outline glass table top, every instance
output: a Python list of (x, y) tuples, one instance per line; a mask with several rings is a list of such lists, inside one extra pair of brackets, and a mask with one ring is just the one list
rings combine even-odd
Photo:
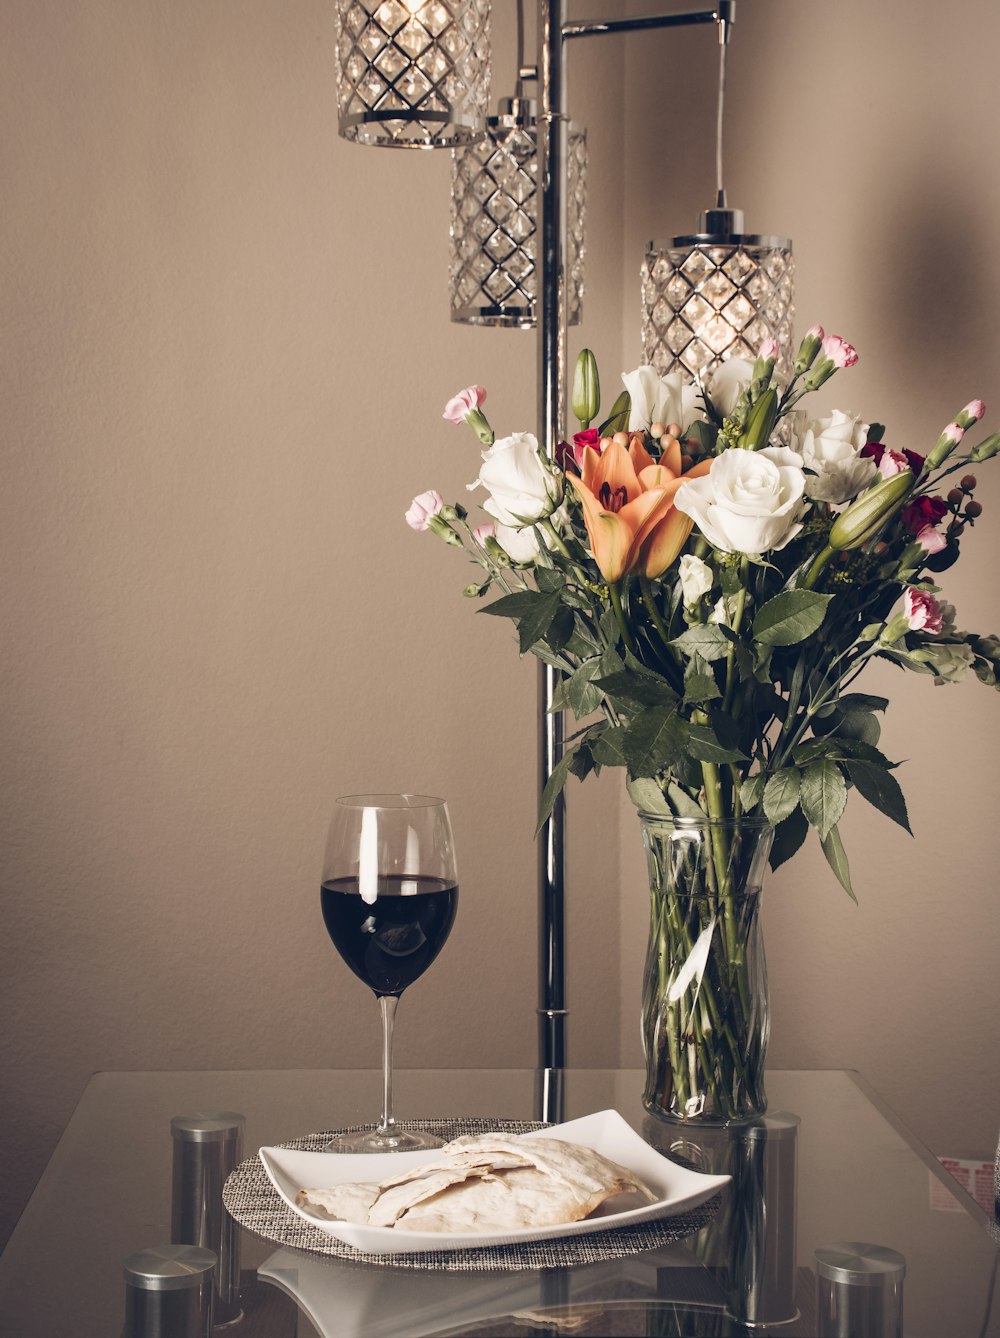
[[(882, 1247), (903, 1257), (906, 1277), (897, 1286), (905, 1338), (1000, 1338), (1000, 1300), (996, 1300), (998, 1253), (986, 1216), (858, 1076), (840, 1071), (768, 1072), (769, 1115), (750, 1129), (693, 1134), (647, 1117), (640, 1104), (642, 1076), (638, 1070), (570, 1070), (548, 1082), (545, 1112), (560, 1120), (614, 1108), (654, 1145), (702, 1169), (734, 1176), (709, 1226), (680, 1242), (618, 1260), (555, 1269), (454, 1274), (371, 1266), (313, 1255), (242, 1233), (243, 1319), (219, 1332), (254, 1338), (420, 1338), (424, 1335), (592, 1334), (717, 1335), (778, 1332), (791, 1338), (853, 1331), (835, 1328), (828, 1307), (878, 1299), (837, 1274), (817, 1277), (816, 1250), (846, 1242)], [(125, 1256), (170, 1240), (172, 1117), (196, 1111), (239, 1111), (246, 1115), (244, 1159), (259, 1147), (374, 1119), (381, 1075), (371, 1070), (103, 1073), (93, 1076), (0, 1261), (0, 1332), (21, 1338), (107, 1338), (123, 1331)], [(533, 1070), (400, 1070), (395, 1079), (398, 1118), (481, 1117), (530, 1120), (541, 1116), (542, 1075)]]

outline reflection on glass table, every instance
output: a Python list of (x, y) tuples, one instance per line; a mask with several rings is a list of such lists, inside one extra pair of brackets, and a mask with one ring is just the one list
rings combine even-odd
[[(330, 1338), (334, 1335), (537, 1335), (541, 1333), (679, 1335), (785, 1334), (792, 1338), (850, 1331), (853, 1338), (896, 1331), (906, 1338), (1000, 1338), (1000, 1306), (993, 1301), (998, 1254), (985, 1215), (859, 1079), (845, 1072), (769, 1072), (770, 1115), (739, 1131), (716, 1130), (698, 1137), (646, 1117), (641, 1105), (642, 1073), (632, 1070), (573, 1070), (564, 1075), (560, 1119), (616, 1108), (651, 1144), (702, 1170), (732, 1174), (732, 1183), (707, 1227), (680, 1242), (618, 1260), (555, 1269), (500, 1273), (425, 1272), (316, 1256), (243, 1234), (243, 1321), (224, 1332), (247, 1338)], [(118, 1338), (123, 1320), (122, 1261), (127, 1254), (169, 1240), (171, 1204), (171, 1117), (189, 1109), (236, 1110), (246, 1114), (246, 1154), (315, 1132), (365, 1122), (380, 1076), (369, 1071), (103, 1074), (94, 1076), (0, 1261), (0, 1332), (22, 1338)], [(399, 1070), (400, 1096), (415, 1117), (535, 1119), (539, 1075), (533, 1071)], [(860, 1296), (881, 1328), (828, 1327), (841, 1321), (816, 1310), (837, 1289), (841, 1318)], [(868, 1246), (885, 1252), (865, 1259)]]

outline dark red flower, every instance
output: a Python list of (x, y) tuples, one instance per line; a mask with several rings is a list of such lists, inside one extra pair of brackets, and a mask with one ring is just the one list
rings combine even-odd
[(572, 447), (568, 442), (560, 442), (557, 447), (556, 456), (557, 463), (565, 470), (570, 462), (574, 463), (578, 471), (582, 469), (582, 464), (585, 451), (589, 448), (600, 454), (600, 431), (595, 428), (590, 428), (574, 434)]
[(934, 527), (948, 512), (948, 506), (942, 499), (926, 495), (921, 495), (908, 504), (902, 511), (901, 521), (911, 534), (916, 535), (926, 526)]
[[(880, 464), (882, 456), (887, 448), (883, 442), (869, 442), (862, 448), (861, 455), (872, 458), (876, 465)], [(902, 452), (915, 476), (919, 475), (922, 469), (925, 457), (904, 448)]]

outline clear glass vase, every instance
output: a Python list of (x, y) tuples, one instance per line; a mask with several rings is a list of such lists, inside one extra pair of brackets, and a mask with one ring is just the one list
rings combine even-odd
[(764, 1071), (769, 1028), (766, 969), (759, 913), (762, 889), (773, 832), (764, 820), (743, 818), (721, 821), (666, 818), (640, 813), (648, 869), (651, 905), (650, 930), (643, 989), (642, 1032), (646, 1066), (643, 1106), (654, 1116), (678, 1123), (733, 1124), (757, 1118), (767, 1110)]

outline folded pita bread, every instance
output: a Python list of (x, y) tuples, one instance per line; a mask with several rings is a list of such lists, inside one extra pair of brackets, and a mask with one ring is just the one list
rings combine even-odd
[(446, 1145), (438, 1158), (376, 1185), (341, 1185), (328, 1190), (302, 1189), (296, 1203), (319, 1216), (409, 1231), (442, 1232), (492, 1232), (562, 1224), (581, 1220), (614, 1196), (633, 1192), (649, 1203), (657, 1197), (629, 1171), (591, 1149), (557, 1139), (488, 1134), (459, 1138)]

